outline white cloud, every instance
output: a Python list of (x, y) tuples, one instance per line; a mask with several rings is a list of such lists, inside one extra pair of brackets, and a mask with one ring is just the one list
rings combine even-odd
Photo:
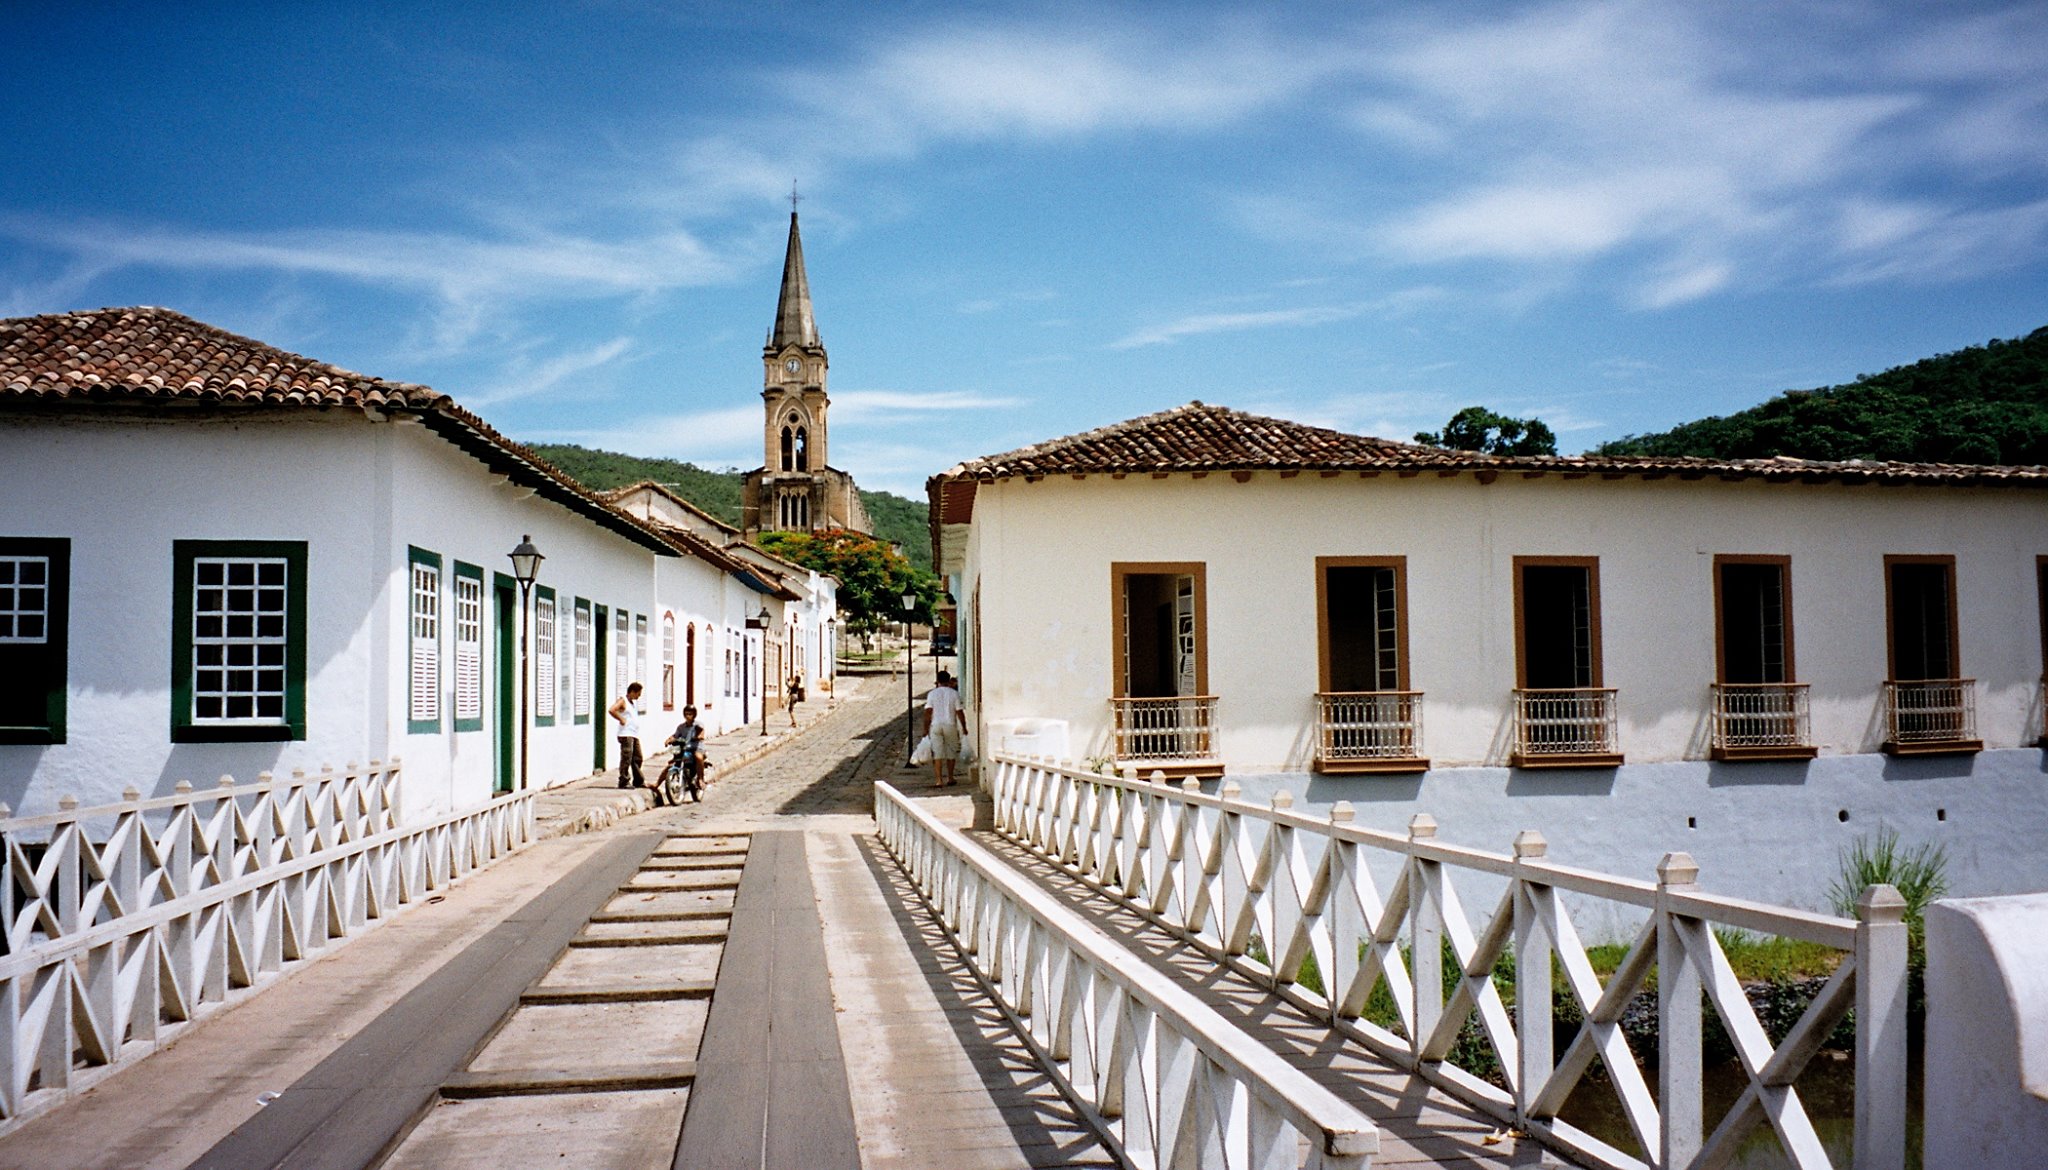
[(1023, 399), (971, 391), (937, 391), (849, 390), (834, 393), (832, 397), (832, 416), (835, 422), (868, 422), (881, 417), (936, 412), (955, 412), (1005, 409), (1023, 404)]
[(364, 229), (241, 233), (102, 223), (62, 223), (11, 215), (0, 219), (0, 235), (64, 254), (97, 275), (132, 267), (195, 271), (252, 271), (337, 278), (371, 286), (431, 295), (437, 305), (436, 344), (450, 350), (461, 348), (483, 328), (485, 319), (509, 305), (556, 299), (632, 295), (728, 279), (735, 266), (686, 231), (667, 231), (621, 241), (534, 232), (511, 238)]
[(1195, 314), (1162, 324), (1139, 329), (1109, 344), (1110, 349), (1127, 349), (1174, 343), (1183, 338), (1211, 333), (1280, 327), (1297, 327), (1323, 324), (1356, 317), (1366, 311), (1363, 305), (1345, 305), (1248, 312)]
[(961, 138), (1017, 134), (1040, 137), (1145, 129), (1192, 130), (1225, 124), (1304, 93), (1340, 64), (1335, 54), (1275, 42), (1248, 24), (1208, 29), (1177, 15), (1172, 39), (1160, 38), (1157, 28), (1064, 24), (1056, 28), (986, 25), (950, 25), (878, 45), (873, 55), (849, 75), (806, 78), (794, 83), (817, 107), (865, 120), (872, 129)]
[(1674, 261), (1651, 273), (1634, 291), (1634, 304), (1647, 309), (1662, 309), (1696, 300), (1718, 291), (1730, 283), (1734, 274), (1731, 264), (1719, 260), (1685, 261)]
[(1848, 259), (1831, 280), (1844, 285), (1899, 281), (1918, 283), (1963, 280), (2016, 267), (2035, 260), (2048, 251), (2048, 199), (2029, 203), (1983, 210), (1943, 212), (1916, 224), (1897, 225), (1905, 233), (1885, 249), (1866, 248)]
[(1950, 18), (1936, 10), (1850, 16), (1798, 5), (1729, 10), (1650, 0), (1570, 0), (1530, 7), (1493, 20), (1397, 19), (1378, 48), (1383, 89), (1358, 98), (1349, 121), (1372, 139), (1419, 155), (1417, 173), (1441, 192), (1391, 214), (1321, 211), (1266, 209), (1264, 227), (1423, 264), (1455, 259), (1578, 272), (1560, 291), (1592, 277), (1591, 262), (1636, 270), (1611, 282), (1636, 307), (1662, 308), (1748, 285), (1827, 279), (1835, 248), (1898, 247), (1912, 254), (1880, 266), (1860, 255), (1834, 272), (1841, 279), (1887, 279), (1910, 271), (1964, 278), (2011, 262), (1982, 241), (2000, 235), (2041, 252), (2009, 190), (1979, 189), (1955, 165), (1967, 160), (1987, 178), (2048, 169), (2037, 145), (2048, 132), (2048, 22), (2039, 9)]
[(521, 363), (502, 378), (496, 386), (488, 387), (477, 393), (462, 396), (461, 401), (468, 407), (477, 408), (531, 396), (551, 389), (577, 374), (606, 365), (626, 353), (634, 345), (630, 337), (618, 337), (593, 347), (560, 355), (535, 365)]

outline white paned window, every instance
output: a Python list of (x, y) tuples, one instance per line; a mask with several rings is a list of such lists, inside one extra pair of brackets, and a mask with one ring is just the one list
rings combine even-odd
[(637, 666), (633, 678), (646, 683), (651, 663), (648, 652), (648, 623), (645, 615), (635, 615), (634, 620), (634, 636), (635, 654)]
[(481, 723), (482, 582), (480, 577), (469, 576), (458, 565), (454, 593), (454, 656), (455, 678), (454, 713), (458, 726)]
[(557, 608), (552, 598), (543, 596), (534, 613), (534, 648), (535, 652), (534, 711), (537, 719), (552, 720), (556, 714), (557, 675), (556, 656)]
[(50, 559), (44, 556), (0, 556), (0, 644), (44, 644), (49, 640), (50, 598)]
[(630, 620), (628, 612), (622, 609), (615, 611), (613, 623), (613, 655), (611, 684), (615, 694), (623, 694), (628, 683), (632, 681), (630, 655)]
[(576, 628), (572, 599), (566, 594), (558, 597), (556, 617), (558, 635), (558, 718), (568, 718), (574, 714), (574, 673)]
[(433, 724), (439, 721), (441, 683), (439, 651), (441, 592), (441, 567), (438, 558), (415, 551), (410, 564), (410, 619), (409, 720), (416, 724)]
[(194, 557), (193, 563), (191, 723), (195, 724), (278, 723), (286, 720), (289, 582), (288, 562), (280, 557)]
[(665, 710), (674, 708), (676, 701), (675, 667), (676, 659), (676, 636), (675, 619), (673, 613), (664, 613), (662, 620), (662, 702)]
[(578, 604), (575, 610), (574, 624), (575, 640), (573, 692), (574, 714), (577, 719), (587, 721), (591, 714), (592, 655), (593, 620), (588, 605)]

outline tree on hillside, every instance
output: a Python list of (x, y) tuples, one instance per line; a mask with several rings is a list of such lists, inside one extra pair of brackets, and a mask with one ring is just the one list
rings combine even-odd
[(1556, 454), (1556, 439), (1550, 428), (1539, 418), (1517, 419), (1498, 414), (1482, 406), (1473, 405), (1458, 411), (1439, 432), (1417, 432), (1414, 437), (1415, 442), (1441, 448), (1511, 456)]
[(903, 619), (901, 596), (908, 591), (918, 596), (917, 620), (929, 622), (942, 590), (937, 579), (913, 566), (889, 544), (869, 536), (844, 530), (830, 530), (818, 533), (768, 532), (759, 537), (760, 546), (779, 557), (836, 578), (840, 582), (836, 601), (847, 629), (862, 636)]
[(1623, 436), (1596, 449), (1601, 455), (1760, 458), (1781, 455), (1820, 460), (1878, 459), (1891, 461), (2037, 465), (2048, 463), (2048, 327), (2020, 339), (1991, 342), (1897, 367), (1841, 385), (1790, 391), (1735, 414), (1699, 419), (1660, 433)]
[[(661, 484), (704, 511), (729, 524), (740, 525), (742, 518), (743, 475), (734, 469), (711, 470), (681, 461), (635, 456), (565, 444), (532, 444), (530, 449), (585, 486), (601, 492), (645, 481)], [(926, 570), (930, 564), (929, 532), (926, 503), (885, 492), (862, 490), (860, 494), (877, 537), (901, 545), (913, 565)]]

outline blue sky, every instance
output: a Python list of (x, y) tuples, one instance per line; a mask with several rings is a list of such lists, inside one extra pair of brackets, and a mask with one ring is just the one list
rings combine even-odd
[(0, 60), (0, 316), (155, 303), (329, 362), (450, 392), (509, 434), (743, 468), (759, 464), (759, 347), (772, 317), (792, 181), (799, 186), (809, 275), (832, 364), (832, 461), (869, 486), (920, 496), (924, 477), (960, 460), (1198, 399), (1398, 439), (1473, 403), (1549, 420), (1569, 451), (2048, 323), (2048, 5), (1767, 2), (1240, 5), (618, 3), (521, 5), (10, 4)]

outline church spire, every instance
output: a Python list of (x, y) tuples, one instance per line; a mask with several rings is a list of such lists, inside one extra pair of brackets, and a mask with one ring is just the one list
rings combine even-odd
[(788, 345), (794, 344), (808, 348), (818, 348), (822, 345), (815, 322), (811, 297), (806, 275), (796, 211), (793, 206), (780, 293), (775, 321), (766, 345), (767, 350), (778, 351)]

